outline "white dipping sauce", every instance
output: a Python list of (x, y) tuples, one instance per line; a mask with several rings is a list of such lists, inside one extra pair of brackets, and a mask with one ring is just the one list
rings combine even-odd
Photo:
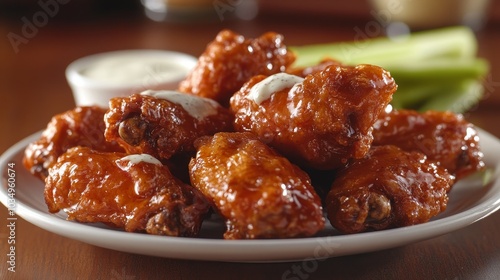
[(141, 162), (145, 162), (158, 165), (162, 165), (162, 164), (159, 160), (152, 156), (148, 154), (132, 154), (121, 158), (120, 161), (123, 160), (129, 161), (130, 166), (131, 165), (136, 164)]
[(196, 119), (200, 120), (209, 116), (217, 114), (217, 109), (220, 105), (214, 100), (193, 95), (179, 92), (175, 91), (161, 90), (157, 91), (153, 90), (148, 90), (141, 93), (141, 95), (145, 95), (166, 100), (176, 104), (181, 105), (186, 112), (191, 116)]
[(249, 93), (245, 98), (252, 100), (259, 105), (264, 101), (270, 98), (273, 93), (277, 92), (286, 88), (291, 88), (298, 84), (303, 82), (304, 78), (298, 76), (285, 73), (278, 73), (268, 77), (256, 84), (251, 88)]
[(85, 69), (81, 70), (81, 74), (86, 77), (98, 81), (109, 83), (141, 84), (145, 83), (156, 84), (164, 80), (176, 79), (180, 76), (185, 76), (190, 69), (190, 65), (181, 65), (178, 61), (165, 59), (160, 59), (154, 56), (139, 56), (123, 54), (121, 55), (114, 55), (105, 57), (92, 63)]
[(149, 89), (160, 90), (169, 90), (176, 89), (178, 85), (196, 65), (197, 59), (187, 54), (163, 50), (121, 50), (90, 55), (73, 61), (66, 69), (66, 77), (71, 88), (77, 106), (86, 106), (97, 105), (104, 108), (108, 108), (110, 99), (116, 97), (125, 97), (138, 92)]

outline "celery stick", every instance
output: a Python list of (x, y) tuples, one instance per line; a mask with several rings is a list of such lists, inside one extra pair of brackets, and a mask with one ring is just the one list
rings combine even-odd
[[(393, 96), (392, 105), (398, 109), (405, 109), (426, 110), (430, 109), (437, 110), (452, 110), (458, 112), (462, 112), (472, 106), (473, 102), (477, 102), (481, 98), (482, 91), (471, 91), (470, 84), (475, 79), (473, 79), (450, 81), (439, 83), (433, 83), (423, 82), (419, 84), (416, 84), (412, 82), (399, 84), (397, 92)], [(451, 100), (458, 101), (460, 105), (455, 105), (449, 102)], [(438, 101), (442, 99), (447, 100), (447, 101)], [(454, 106), (459, 107), (460, 108), (451, 108)], [(463, 97), (459, 98), (457, 97), (464, 95)], [(468, 100), (464, 98), (468, 96)]]
[(477, 45), (476, 39), (472, 30), (466, 27), (459, 26), (415, 33), (394, 38), (378, 38), (361, 41), (333, 43), (289, 47), (298, 56), (294, 66), (299, 67), (314, 65), (325, 58), (332, 58), (349, 65), (362, 64), (372, 64), (380, 66), (390, 71), (399, 87), (393, 98), (392, 104), (397, 108), (410, 108), (420, 110), (451, 110), (457, 112), (463, 112), (479, 101), (482, 95), (482, 86), (479, 80), (489, 71), (488, 63), (484, 60), (476, 57)]
[(397, 92), (393, 96), (392, 105), (398, 109), (404, 108), (407, 109), (413, 109), (421, 111), (430, 110), (450, 110), (458, 113), (462, 113), (469, 109), (481, 99), (484, 90), (482, 86), (482, 82), (478, 79), (464, 79), (460, 80), (448, 80), (437, 83), (423, 80), (419, 83), (414, 83), (414, 81), (399, 83)]
[(450, 89), (451, 85), (444, 84), (424, 83), (419, 84), (409, 83), (402, 83), (398, 84), (398, 89), (394, 95), (391, 103), (395, 108), (400, 109), (413, 109), (418, 110), (421, 105), (427, 102), (431, 98), (440, 94), (445, 91)]
[(393, 38), (378, 38), (359, 41), (336, 43), (332, 43), (289, 47), (297, 56), (294, 66), (300, 67), (314, 65), (324, 58), (329, 57), (346, 64), (355, 64), (366, 63), (378, 65), (382, 67), (386, 65), (405, 65), (409, 63), (417, 63), (423, 60), (432, 59), (440, 57), (459, 58), (475, 57), (477, 49), (476, 39), (473, 32), (469, 28), (460, 26), (428, 31), (417, 32), (410, 35)]
[[(393, 106), (397, 108), (403, 108), (420, 109), (420, 107), (431, 99), (445, 98), (446, 92), (462, 92), (466, 94), (469, 92), (467, 87), (462, 86), (463, 81), (476, 80), (480, 80), (488, 72), (488, 65), (485, 60), (475, 59), (464, 63), (463, 59), (456, 63), (449, 61), (443, 64), (432, 62), (426, 63), (422, 63), (417, 66), (401, 67), (397, 67), (391, 70), (391, 73), (398, 85), (398, 91), (394, 94), (393, 101)], [(475, 95), (470, 96), (470, 100), (478, 101), (477, 91)], [(471, 106), (469, 105), (458, 105), (463, 109)], [(428, 106), (435, 107), (436, 100)], [(441, 107), (441, 109), (447, 110), (448, 108)]]
[(457, 83), (454, 89), (449, 89), (434, 97), (429, 100), (418, 109), (421, 111), (431, 110), (446, 111), (450, 111), (458, 113), (463, 113), (471, 108), (480, 100), (483, 95), (484, 90), (481, 81), (472, 79), (466, 80)]
[(412, 81), (416, 82), (420, 80), (424, 80), (428, 82), (443, 82), (443, 80), (452, 80), (456, 81), (461, 79), (480, 78), (487, 74), (490, 66), (486, 60), (477, 58), (459, 59), (453, 59), (447, 58), (445, 59), (437, 59), (416, 63), (410, 63), (403, 65), (388, 67), (387, 68), (398, 84), (404, 81)]

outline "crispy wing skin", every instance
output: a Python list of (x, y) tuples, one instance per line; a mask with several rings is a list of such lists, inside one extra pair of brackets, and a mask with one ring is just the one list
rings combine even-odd
[(194, 236), (198, 233), (205, 215), (209, 209), (209, 205), (197, 190), (173, 177), (167, 168), (158, 161), (154, 159), (143, 161), (128, 157), (122, 153), (107, 153), (99, 152), (83, 147), (69, 149), (49, 170), (44, 194), (46, 203), (50, 212), (54, 213), (64, 210), (68, 215), (68, 219), (86, 223), (100, 222), (132, 232), (145, 232), (158, 235), (181, 236)]
[(179, 88), (180, 91), (197, 95), (213, 99), (219, 102), (224, 106), (228, 105), (229, 98), (249, 79), (254, 76), (259, 74), (268, 75), (284, 71), (295, 59), (295, 55), (287, 49), (283, 42), (283, 36), (273, 32), (268, 32), (257, 38), (253, 39), (247, 39), (240, 35), (228, 30), (223, 30), (216, 37), (207, 47), (200, 57), (194, 69), (185, 80), (180, 83)]
[(270, 97), (259, 104), (249, 97), (255, 85), (267, 78), (263, 76), (256, 76), (243, 86), (231, 99), (231, 109), (235, 114), (235, 130), (240, 131), (249, 131), (258, 135), (261, 140), (289, 158), (294, 162), (302, 166), (320, 169), (335, 169), (343, 166), (351, 159), (362, 158), (369, 150), (372, 140), (372, 127), (380, 114), (391, 100), (397, 86), (389, 73), (380, 67), (369, 65), (359, 65), (355, 67), (347, 67), (336, 65), (329, 65), (322, 71), (310, 74), (300, 83), (274, 92)]
[(84, 146), (103, 151), (122, 151), (119, 145), (113, 141), (109, 142), (105, 140), (104, 135), (105, 126), (104, 119), (105, 109), (95, 106), (89, 107), (79, 107), (54, 116), (49, 123), (39, 139), (29, 145), (25, 150), (23, 161), (24, 166), (34, 175), (40, 179), (44, 180), (48, 173), (47, 169), (56, 162), (58, 157), (70, 148), (78, 146)]
[(464, 119), (462, 115), (449, 112), (444, 112), (430, 111), (422, 113), (410, 110), (394, 110), (388, 113), (384, 113), (374, 126), (374, 145), (395, 145), (406, 151), (418, 151), (422, 153), (459, 179), (464, 177), (484, 168), (483, 155), (480, 149), (479, 140), (475, 127)]
[(365, 158), (358, 160), (339, 172), (325, 201), (328, 217), (332, 225), (340, 231), (346, 233), (357, 233), (372, 230), (380, 230), (423, 223), (445, 210), (448, 200), (448, 192), (455, 178), (445, 170), (428, 161), (423, 154), (416, 152), (406, 152), (395, 146), (373, 146)]
[[(164, 161), (175, 155), (195, 153), (195, 149), (193, 145), (194, 140), (201, 136), (213, 134), (220, 131), (231, 131), (233, 116), (229, 111), (211, 100), (194, 96), (188, 96), (192, 99), (196, 99), (199, 106), (194, 107), (195, 112), (188, 111), (180, 104), (159, 97), (139, 94), (135, 94), (128, 97), (120, 98), (113, 98), (110, 102), (110, 108), (105, 116), (106, 128), (105, 135), (107, 140), (117, 142), (129, 153), (146, 153)], [(201, 115), (195, 115), (202, 110), (207, 113)]]
[(204, 137), (197, 141), (198, 151), (196, 156), (189, 164), (192, 185), (199, 189), (213, 204), (217, 210), (226, 221), (227, 230), (223, 238), (230, 239), (286, 238), (312, 236), (324, 227), (321, 202), (310, 183), (309, 176), (285, 158), (277, 154), (253, 135), (249, 133), (218, 133), (212, 137)]

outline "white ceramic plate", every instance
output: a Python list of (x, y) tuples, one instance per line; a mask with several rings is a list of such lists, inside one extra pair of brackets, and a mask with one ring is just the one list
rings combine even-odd
[(64, 213), (49, 214), (43, 198), (43, 183), (29, 174), (23, 167), (21, 162), (23, 151), (27, 144), (38, 138), (38, 132), (13, 146), (0, 157), (1, 182), (0, 189), (0, 199), (4, 206), (8, 204), (7, 188), (8, 172), (8, 163), (15, 163), (16, 182), (15, 200), (16, 214), (33, 224), (48, 231), (73, 239), (98, 246), (125, 252), (172, 258), (185, 259), (242, 262), (298, 261), (314, 258), (323, 258), (361, 253), (391, 248), (435, 237), (467, 226), (487, 216), (500, 208), (500, 141), (486, 132), (479, 130), (486, 164), (492, 171), (491, 181), (485, 185), (479, 177), (466, 179), (455, 185), (451, 193), (447, 210), (428, 223), (402, 228), (373, 232), (348, 235), (340, 235), (329, 225), (316, 237), (297, 239), (267, 240), (224, 240), (219, 238), (224, 230), (222, 220), (209, 220), (204, 223), (201, 233), (201, 237), (195, 238), (168, 237), (118, 231), (99, 224), (83, 224), (66, 221)]

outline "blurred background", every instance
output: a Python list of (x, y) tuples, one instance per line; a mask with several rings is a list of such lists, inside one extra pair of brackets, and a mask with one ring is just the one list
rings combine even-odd
[[(500, 93), (500, 0), (270, 0), (0, 0), (0, 136), (0, 154), (24, 138), (45, 128), (52, 116), (74, 108), (75, 103), (65, 76), (66, 67), (75, 60), (91, 54), (124, 49), (157, 49), (179, 51), (198, 57), (221, 29), (228, 28), (249, 38), (254, 38), (268, 31), (283, 33), (287, 47), (320, 43), (356, 41), (386, 35), (388, 30), (401, 33), (459, 24), (465, 24), (473, 28), (478, 48), (478, 56), (489, 62), (489, 74), (482, 81), (485, 89), (483, 98), (465, 114), (467, 120), (500, 138), (499, 116)], [(17, 232), (19, 240), (18, 279), (118, 279), (115, 272), (131, 272), (132, 277), (124, 274), (121, 279), (158, 279), (167, 275), (169, 279), (189, 279), (189, 275), (199, 276), (193, 279), (223, 279), (220, 275), (226, 273), (232, 279), (282, 279), (292, 264), (264, 264), (260, 265), (182, 261), (148, 257), (111, 251), (61, 237), (35, 227), (19, 219)], [(368, 254), (326, 260), (318, 266), (315, 276), (324, 275), (323, 279), (334, 278), (354, 279), (358, 276), (365, 276), (369, 279), (407, 278), (412, 276), (424, 279), (498, 279), (499, 260), (498, 214), (482, 221), (478, 225), (457, 233), (410, 246)], [(7, 252), (7, 242), (0, 241), (0, 251)], [(7, 266), (0, 264), (0, 280), (3, 271), (7, 273)], [(0, 205), (0, 215), (7, 216), (7, 210)], [(352, 267), (364, 267), (357, 270)]]
[[(403, 21), (408, 20), (409, 30), (420, 30), (456, 24), (467, 24), (474, 28), (479, 39), (496, 34), (500, 21), (500, 0), (418, 0), (371, 0), (359, 1), (325, 0), (306, 1), (300, 0), (126, 0), (1, 0), (0, 8), (0, 94), (4, 100), (0, 108), (3, 117), (0, 123), (2, 134), (7, 131), (12, 138), (0, 141), (0, 152), (20, 139), (44, 127), (52, 115), (72, 108), (74, 104), (70, 89), (65, 79), (64, 72), (67, 65), (76, 59), (90, 54), (121, 49), (165, 49), (184, 52), (196, 56), (202, 53), (206, 46), (222, 28), (229, 28), (248, 37), (255, 37), (267, 31), (277, 31), (285, 36), (287, 45), (297, 45), (355, 40), (385, 35), (385, 28), (392, 20)], [(497, 47), (493, 44), (479, 44), (479, 55), (498, 60)], [(397, 9), (403, 4), (412, 5), (419, 4), (424, 7), (412, 7), (404, 10), (416, 13), (407, 14)], [(27, 125), (20, 128), (9, 122), (10, 117), (19, 119)], [(498, 70), (492, 69), (493, 77), (491, 84), (495, 85)], [(500, 100), (490, 89), (489, 100)], [(30, 98), (20, 99), (15, 95), (25, 95)], [(361, 28), (364, 32), (363, 37), (358, 34)], [(487, 40), (498, 42), (493, 37)], [(400, 32), (409, 31), (402, 28)], [(492, 62), (498, 65), (499, 61)]]
[[(440, 1), (424, 0), (419, 1), (405, 0), (368, 0), (358, 1), (326, 0), (305, 1), (299, 0), (276, 0), (272, 1), (258, 0), (109, 0), (105, 1), (93, 0), (52, 0), (65, 7), (57, 15), (57, 20), (68, 21), (90, 20), (117, 15), (123, 15), (133, 16), (146, 15), (156, 20), (197, 20), (239, 18), (246, 20), (252, 19), (259, 14), (263, 15), (267, 14), (292, 16), (309, 14), (315, 17), (333, 17), (337, 19), (358, 20), (370, 20), (376, 18), (374, 9), (386, 6), (394, 6), (400, 3), (411, 5), (411, 13), (404, 13), (412, 22), (417, 21), (410, 17), (420, 17), (420, 21), (427, 22), (434, 26), (452, 24), (465, 18), (464, 22), (478, 9), (485, 11), (484, 20), (489, 21), (495, 21), (500, 20), (500, 1), (494, 0), (444, 0)], [(21, 17), (40, 11), (40, 2), (52, 2), (48, 0), (2, 0), (0, 4), (0, 17), (17, 20)], [(439, 12), (440, 21), (433, 21), (434, 12)], [(424, 6), (423, 12), (416, 6)], [(423, 23), (420, 27), (430, 27)], [(224, 18), (221, 18), (221, 13), (226, 14)], [(161, 16), (163, 10), (165, 17)]]

